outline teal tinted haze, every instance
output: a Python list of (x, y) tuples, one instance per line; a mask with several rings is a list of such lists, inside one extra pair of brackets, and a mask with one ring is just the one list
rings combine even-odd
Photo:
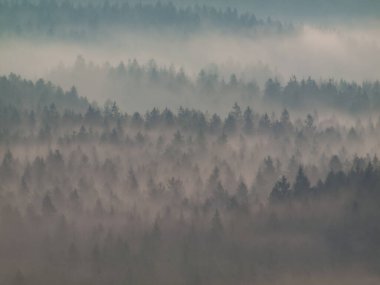
[[(54, 5), (44, 1), (39, 4), (2, 4), (1, 14), (0, 72), (4, 74), (11, 72), (33, 79), (44, 77), (65, 88), (75, 85), (82, 95), (102, 103), (107, 99), (118, 100), (128, 110), (145, 110), (144, 98), (141, 104), (129, 98), (123, 90), (129, 86), (117, 84), (113, 90), (104, 75), (94, 75), (88, 68), (82, 71), (76, 70), (74, 64), (79, 55), (87, 62), (100, 67), (109, 64), (115, 67), (136, 60), (144, 66), (153, 60), (158, 68), (182, 70), (191, 81), (195, 81), (202, 70), (217, 75), (219, 80), (228, 81), (233, 74), (240, 80), (253, 83), (262, 89), (268, 79), (276, 77), (285, 83), (293, 74), (300, 79), (306, 79), (310, 76), (316, 80), (341, 79), (360, 82), (377, 80), (380, 76), (378, 67), (380, 63), (379, 27), (376, 15), (369, 14), (365, 17), (359, 13), (338, 19), (332, 24), (321, 14), (319, 24), (306, 14), (304, 19), (295, 16), (283, 21), (273, 18), (256, 16), (252, 10), (239, 5), (231, 8), (208, 6), (162, 4), (129, 4), (111, 1), (106, 6), (101, 3), (91, 5), (66, 2)], [(178, 107), (187, 101), (157, 98), (152, 107), (160, 101), (160, 106)], [(190, 99), (189, 106), (198, 108), (202, 106), (211, 111), (218, 111), (218, 105), (210, 106)], [(228, 106), (232, 102), (241, 100), (236, 96), (221, 105)], [(163, 87), (162, 93), (172, 93)], [(134, 89), (134, 82), (130, 82), (130, 89)], [(153, 92), (147, 88), (148, 95)], [(94, 84), (93, 76), (97, 76)], [(288, 4), (295, 7), (294, 3)]]

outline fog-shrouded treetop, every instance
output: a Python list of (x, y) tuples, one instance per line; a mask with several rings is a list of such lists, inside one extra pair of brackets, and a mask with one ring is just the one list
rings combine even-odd
[[(205, 6), (203, 5), (213, 6), (218, 8), (235, 7), (240, 10), (255, 11), (262, 16), (271, 16), (287, 18), (292, 17), (300, 19), (310, 18), (315, 19), (319, 18), (330, 19), (333, 17), (349, 18), (347, 17), (368, 18), (375, 18), (380, 16), (379, 8), (380, 8), (378, 1), (366, 0), (337, 0), (333, 1), (323, 0), (305, 0), (301, 1), (297, 0), (174, 0), (168, 1), (146, 0), (56, 0), (47, 0), (43, 1), (33, 0), (28, 0), (28, 2), (35, 3), (43, 2), (47, 3), (51, 2), (60, 4), (65, 3), (71, 3), (77, 5), (86, 5), (90, 4), (94, 6), (121, 4), (155, 4), (159, 2), (163, 4), (170, 3), (180, 7), (193, 6)], [(2, 2), (7, 2), (7, 0), (2, 0)]]
[(350, 279), (350, 285), (365, 279), (378, 281), (379, 201), (380, 170), (378, 140), (380, 132), (380, 118), (349, 123), (311, 113), (303, 117), (287, 109), (271, 114), (263, 113), (254, 106), (244, 107), (235, 102), (227, 115), (222, 116), (184, 107), (175, 110), (155, 108), (142, 112), (127, 113), (114, 101), (108, 101), (101, 107), (95, 102), (90, 104), (73, 89), (66, 91), (42, 80), (33, 83), (14, 74), (0, 80), (0, 196), (1, 258), (0, 281), (6, 284), (84, 284), (124, 283), (141, 284), (242, 284), (254, 281), (260, 284), (272, 284), (285, 281), (295, 285), (305, 281), (315, 284), (327, 280), (338, 283)]
[(0, 284), (9, 285), (203, 285), (246, 284), (269, 285), (335, 285), (380, 284), (380, 56), (379, 1), (305, 0), (205, 0), (172, 2), (111, 0), (0, 0)]
[(102, 3), (57, 1), (31, 1), (13, 2), (0, 1), (0, 35), (6, 35), (41, 36), (79, 40), (95, 38), (106, 32), (120, 32), (124, 30), (134, 31), (145, 30), (152, 31), (163, 30), (185, 33), (195, 32), (205, 27), (232, 31), (253, 30), (279, 32), (291, 31), (291, 26), (269, 19), (259, 19), (252, 13), (239, 11), (235, 8), (218, 8), (211, 6), (190, 5), (185, 7), (177, 6), (170, 2), (143, 3), (113, 2), (106, 1)]

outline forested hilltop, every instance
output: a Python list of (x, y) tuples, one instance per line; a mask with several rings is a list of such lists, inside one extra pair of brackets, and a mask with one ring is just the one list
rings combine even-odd
[(0, 79), (1, 108), (0, 133), (0, 253), (0, 284), (174, 284), (318, 284), (325, 282), (332, 284), (376, 284), (379, 280), (379, 241), (380, 163), (378, 159), (380, 124), (377, 117), (351, 124), (313, 113), (303, 116), (288, 110), (267, 114), (252, 106), (233, 105), (226, 116), (181, 107), (175, 110), (154, 108), (143, 112), (125, 113), (116, 102), (109, 101), (102, 107), (83, 98), (73, 89), (67, 91), (41, 80), (33, 82), (12, 75)]
[[(260, 84), (255, 78), (247, 78), (247, 72), (239, 74), (226, 74), (213, 67), (202, 69), (193, 76), (181, 68), (159, 66), (153, 59), (145, 63), (139, 63), (136, 59), (114, 65), (109, 64), (97, 65), (78, 56), (73, 65), (65, 67), (61, 66), (51, 71), (48, 77), (54, 82), (65, 84), (74, 82), (85, 95), (105, 101), (107, 99), (118, 102), (121, 107), (129, 111), (142, 110), (148, 108), (161, 107), (179, 108), (181, 106), (211, 111), (228, 112), (227, 108), (237, 102), (243, 105), (251, 105), (269, 112), (286, 108), (290, 110), (311, 112), (315, 111), (324, 112), (338, 111), (343, 114), (356, 116), (372, 114), (376, 116), (380, 110), (380, 81), (365, 81), (360, 83), (353, 81), (329, 79), (299, 78), (295, 76), (281, 80), (276, 77), (270, 77)], [(268, 70), (267, 75), (272, 75)]]
[(217, 8), (206, 5), (196, 5), (184, 7), (179, 7), (170, 2), (164, 3), (159, 2), (151, 4), (147, 3), (141, 3), (129, 4), (128, 2), (118, 3), (107, 2), (95, 4), (89, 2), (81, 3), (54, 1), (0, 1), (0, 35), (41, 36), (74, 40), (95, 39), (101, 33), (115, 33), (129, 31), (149, 30), (154, 31), (165, 29), (172, 31), (192, 33), (200, 30), (205, 27), (229, 31), (241, 31), (282, 32), (291, 31), (292, 27), (270, 19), (257, 19), (253, 13), (241, 13), (235, 8)]
[[(290, 19), (317, 20), (321, 18), (331, 20), (332, 16), (340, 20), (348, 18), (368, 18), (380, 16), (380, 5), (377, 1), (367, 0), (337, 0), (333, 1), (325, 0), (305, 0), (301, 1), (297, 0), (233, 0), (194, 0), (190, 2), (185, 0), (174, 0), (170, 1), (160, 1), (160, 4), (166, 5), (168, 4), (177, 6), (185, 9), (189, 4), (196, 5), (201, 7), (206, 5), (223, 9), (230, 7), (234, 7), (229, 9), (236, 9), (235, 7), (239, 7), (239, 10), (253, 11), (262, 17), (273, 16)], [(50, 5), (101, 6), (117, 6), (137, 5), (141, 4), (146, 5), (154, 5), (158, 2), (154, 0), (110, 0), (106, 1), (102, 0), (47, 0), (43, 1), (37, 0), (26, 0), (31, 4), (41, 3), (47, 6)], [(1, 2), (7, 3), (12, 2), (25, 3), (27, 1), (14, 0), (15, 1), (3, 0)]]

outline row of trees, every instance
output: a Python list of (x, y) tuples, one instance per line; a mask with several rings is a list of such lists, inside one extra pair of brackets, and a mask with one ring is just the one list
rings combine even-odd
[[(244, 80), (235, 74), (225, 77), (216, 70), (201, 70), (194, 78), (186, 73), (182, 68), (178, 70), (174, 67), (161, 67), (152, 60), (143, 65), (136, 60), (130, 60), (126, 65), (122, 62), (116, 66), (105, 65), (99, 66), (90, 62), (86, 62), (84, 58), (79, 56), (72, 68), (66, 68), (57, 69), (51, 73), (51, 79), (58, 81), (63, 78), (75, 82), (81, 80), (79, 84), (86, 93), (87, 78), (99, 78), (99, 82), (105, 82), (106, 87), (100, 86), (105, 91), (114, 90), (114, 100), (124, 103), (126, 106), (140, 100), (142, 96), (158, 104), (162, 101), (157, 98), (180, 105), (187, 103), (195, 107), (200, 100), (210, 109), (219, 109), (224, 105), (231, 105), (235, 100), (247, 105), (254, 104), (269, 110), (285, 108), (292, 110), (302, 111), (306, 109), (336, 110), (349, 114), (357, 115), (377, 112), (380, 107), (380, 81), (358, 83), (331, 79), (318, 81), (312, 78), (298, 79), (294, 76), (284, 83), (275, 78), (268, 78), (262, 91), (255, 79)], [(122, 92), (118, 90), (128, 90), (128, 92)]]
[(286, 204), (295, 201), (310, 202), (325, 195), (328, 196), (347, 195), (347, 193), (353, 193), (355, 198), (373, 199), (374, 205), (377, 204), (380, 197), (379, 189), (380, 183), (380, 175), (379, 161), (376, 156), (372, 159), (356, 157), (353, 161), (351, 169), (344, 173), (339, 157), (335, 156), (330, 159), (330, 171), (324, 181), (319, 179), (316, 185), (312, 186), (302, 167), (299, 168), (293, 186), (289, 183), (287, 178), (283, 176), (278, 180), (274, 186), (270, 195), (270, 201), (273, 203), (282, 203)]
[(341, 80), (337, 82), (331, 79), (326, 81), (318, 82), (310, 78), (299, 81), (294, 75), (284, 86), (277, 79), (270, 79), (266, 82), (265, 91), (265, 98), (273, 102), (281, 102), (285, 107), (301, 109), (314, 104), (322, 105), (325, 108), (332, 108), (355, 114), (363, 112), (366, 113), (373, 110), (377, 110), (380, 105), (380, 81), (359, 83)]
[[(6, 33), (14, 33), (25, 34), (33, 32), (50, 36), (72, 36), (87, 35), (105, 28), (116, 27), (143, 28), (156, 29), (157, 27), (183, 30), (189, 32), (193, 32), (204, 26), (209, 26), (220, 29), (236, 30), (263, 29), (279, 32), (290, 31), (291, 27), (284, 25), (277, 21), (257, 19), (254, 14), (248, 13), (243, 14), (234, 9), (219, 9), (209, 6), (189, 6), (185, 8), (176, 7), (173, 3), (140, 4), (114, 3), (106, 2), (102, 4), (82, 3), (47, 1), (24, 1), (20, 2), (14, 1), (1, 1), (0, 6), (0, 14), (1, 32)], [(68, 30), (72, 32), (67, 34)]]
[(21, 78), (19, 75), (11, 74), (8, 76), (0, 76), (0, 108), (4, 109), (2, 115), (13, 108), (19, 111), (26, 111), (24, 110), (39, 112), (45, 107), (47, 107), (53, 104), (58, 107), (61, 112), (66, 109), (78, 112), (82, 112), (86, 110), (89, 104), (85, 98), (79, 96), (75, 87), (72, 88), (68, 91), (64, 91), (62, 88), (55, 86), (50, 82), (46, 82), (42, 79), (35, 82)]
[(236, 102), (228, 115), (223, 118), (215, 113), (213, 115), (192, 109), (181, 108), (176, 113), (167, 108), (161, 111), (157, 107), (143, 114), (136, 112), (132, 114), (122, 113), (115, 102), (107, 101), (103, 109), (101, 109), (95, 105), (88, 105), (87, 111), (83, 113), (76, 113), (69, 109), (59, 110), (54, 103), (44, 107), (40, 110), (27, 110), (21, 111), (14, 106), (3, 107), (1, 115), (0, 130), (0, 141), (4, 143), (10, 140), (17, 141), (41, 139), (43, 141), (55, 141), (58, 134), (64, 135), (67, 127), (76, 131), (69, 136), (65, 136), (66, 139), (71, 138), (86, 141), (87, 138), (97, 139), (101, 138), (116, 144), (129, 142), (128, 131), (137, 132), (143, 141), (141, 132), (155, 132), (160, 130), (172, 132), (177, 131), (178, 141), (186, 141), (182, 134), (194, 136), (203, 142), (205, 136), (216, 137), (220, 143), (226, 142), (228, 137), (235, 138), (240, 135), (249, 137), (264, 136), (286, 139), (290, 137), (300, 145), (315, 140), (319, 143), (327, 142), (335, 144), (346, 140), (352, 143), (361, 143), (366, 137), (375, 138), (379, 131), (379, 122), (374, 122), (370, 120), (364, 124), (359, 120), (356, 125), (348, 128), (344, 125), (340, 125), (336, 122), (327, 122), (327, 126), (319, 127), (318, 114), (309, 114), (304, 118), (292, 120), (289, 112), (285, 108), (278, 117), (274, 112), (270, 116), (266, 113), (261, 114), (247, 107), (243, 110)]

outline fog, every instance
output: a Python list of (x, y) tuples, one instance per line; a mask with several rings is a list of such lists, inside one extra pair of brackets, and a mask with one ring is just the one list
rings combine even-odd
[(289, 284), (378, 284), (380, 280), (380, 243), (379, 211), (380, 195), (380, 23), (377, 3), (369, 1), (242, 1), (204, 1), (163, 3), (152, 1), (27, 1), (0, 1), (0, 284), (21, 285), (183, 284), (188, 285), (256, 284), (261, 285)]
[[(0, 239), (0, 249), (7, 260), (1, 270), (3, 280), (17, 284), (73, 284), (114, 282), (119, 285), (126, 281), (132, 283), (225, 284), (236, 283), (283, 284), (329, 282), (339, 284), (348, 279), (352, 282), (378, 282), (378, 255), (374, 248), (378, 241), (376, 232), (362, 236), (361, 231), (377, 227), (379, 171), (379, 122), (365, 122), (347, 127), (336, 122), (328, 123), (311, 115), (303, 119), (285, 111), (272, 117), (234, 105), (227, 118), (183, 109), (177, 112), (152, 110), (145, 115), (121, 113), (116, 103), (99, 110), (87, 106), (77, 95), (67, 93), (64, 97), (73, 101), (56, 105), (83, 107), (83, 112), (62, 112), (51, 105), (40, 110), (3, 112), (1, 142), (2, 147), (1, 180), (1, 226), (4, 231)], [(28, 110), (30, 100), (43, 101), (38, 92), (45, 94), (51, 87), (40, 82), (33, 84), (11, 77), (0, 81), (12, 95), (18, 89), (20, 97), (16, 102)], [(54, 101), (60, 91), (49, 91)], [(36, 97), (26, 100), (22, 92)], [(283, 184), (278, 184), (282, 176), (287, 177)]]
[[(202, 31), (191, 35), (181, 36), (175, 33), (156, 34), (143, 32), (136, 34), (131, 33), (114, 35), (105, 41), (96, 40), (85, 43), (61, 41), (54, 39), (37, 40), (13, 38), (2, 41), (0, 47), (0, 72), (4, 74), (15, 73), (31, 79), (45, 78), (67, 89), (75, 85), (80, 94), (90, 100), (95, 100), (102, 104), (108, 99), (117, 100), (126, 111), (138, 110), (143, 112), (145, 108), (162, 107), (177, 108), (188, 103), (189, 92), (178, 87), (175, 91), (186, 98), (180, 100), (180, 96), (173, 100), (163, 100), (157, 95), (155, 101), (145, 100), (143, 95), (137, 100), (131, 100), (128, 90), (135, 90), (135, 82), (117, 84), (109, 81), (105, 73), (98, 71), (108, 66), (116, 67), (122, 62), (126, 64), (134, 60), (146, 67), (153, 59), (158, 69), (171, 69), (184, 72), (190, 81), (195, 82), (201, 70), (217, 75), (219, 80), (229, 81), (232, 74), (244, 82), (254, 82), (262, 91), (268, 78), (278, 78), (285, 84), (293, 74), (300, 79), (311, 77), (318, 81), (330, 79), (353, 81), (360, 83), (364, 81), (374, 81), (379, 78), (380, 50), (379, 36), (380, 30), (376, 28), (363, 27), (349, 30), (337, 27), (327, 29), (308, 25), (297, 27), (297, 32), (281, 35), (261, 35), (253, 36), (223, 32)], [(188, 107), (200, 108), (214, 112), (226, 112), (229, 106), (235, 101), (246, 104), (237, 97), (231, 97), (229, 101), (216, 105), (204, 107), (201, 101), (192, 102)], [(78, 56), (82, 57), (86, 63), (94, 66), (99, 70), (79, 70), (75, 68)], [(151, 99), (155, 92), (170, 93), (167, 89), (144, 88), (139, 91)], [(269, 107), (267, 112), (274, 111)]]
[(146, 62), (153, 59), (160, 65), (173, 65), (178, 68), (182, 67), (191, 74), (197, 74), (200, 69), (214, 64), (226, 73), (238, 73), (258, 65), (267, 65), (273, 73), (277, 73), (285, 78), (295, 75), (299, 77), (331, 78), (362, 81), (378, 79), (379, 73), (378, 69), (380, 44), (379, 39), (380, 31), (374, 23), (372, 27), (365, 27), (355, 30), (347, 30), (338, 27), (326, 28), (319, 28), (315, 26), (302, 25), (296, 33), (288, 35), (254, 36), (203, 31), (194, 35), (186, 36), (179, 36), (167, 34), (129, 34), (118, 33), (103, 42), (96, 41), (83, 44), (62, 42), (55, 40), (45, 40), (40, 42), (14, 38), (1, 41), (1, 72), (17, 72), (29, 77), (41, 77), (60, 64), (71, 65), (79, 54), (88, 60), (98, 64), (110, 63), (117, 64), (121, 61), (126, 62), (131, 59), (136, 59), (142, 62)]

